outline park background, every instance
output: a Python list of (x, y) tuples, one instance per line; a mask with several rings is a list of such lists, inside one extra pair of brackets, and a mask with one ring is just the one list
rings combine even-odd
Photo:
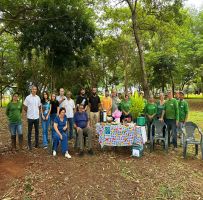
[[(139, 159), (131, 159), (131, 149), (120, 148), (115, 151), (109, 150), (102, 152), (96, 140), (94, 141), (95, 157), (86, 156), (80, 160), (75, 154), (72, 143), (70, 143), (70, 152), (73, 157), (69, 162), (61, 156), (54, 158), (46, 150), (38, 149), (32, 152), (24, 151), (13, 154), (10, 150), (10, 141), (5, 112), (5, 106), (9, 102), (11, 93), (18, 91), (23, 99), (30, 93), (30, 87), (33, 83), (39, 87), (39, 96), (43, 91), (56, 92), (61, 87), (73, 91), (73, 98), (77, 95), (80, 88), (85, 87), (89, 95), (92, 86), (98, 87), (100, 96), (106, 88), (110, 89), (115, 88), (121, 92), (125, 92), (140, 89), (144, 90), (147, 98), (150, 94), (158, 95), (161, 91), (165, 92), (169, 89), (185, 91), (190, 108), (189, 119), (197, 124), (203, 130), (203, 11), (201, 1), (161, 0), (80, 0), (76, 1), (72, 0), (15, 0), (0, 0), (0, 97), (1, 101), (0, 118), (0, 199), (55, 199), (59, 197), (63, 199), (197, 199), (203, 199), (203, 164), (199, 155), (194, 157), (194, 147), (190, 148), (186, 159), (182, 159), (182, 147), (176, 155), (170, 151), (166, 155), (159, 146), (153, 154), (146, 150), (143, 157)], [(26, 137), (27, 127), (25, 113), (23, 113), (23, 132)]]

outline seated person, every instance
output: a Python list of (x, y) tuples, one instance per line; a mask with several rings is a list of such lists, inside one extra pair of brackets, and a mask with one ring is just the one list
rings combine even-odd
[(61, 107), (59, 111), (59, 115), (55, 117), (54, 121), (53, 134), (53, 156), (56, 156), (57, 148), (60, 140), (61, 142), (62, 154), (64, 154), (66, 158), (71, 158), (70, 154), (68, 152), (68, 138), (66, 133), (67, 131), (67, 118), (65, 114), (66, 112), (65, 108)]
[(92, 130), (90, 129), (88, 117), (87, 113), (85, 112), (83, 104), (80, 104), (78, 110), (79, 108), (79, 111), (75, 113), (74, 118), (74, 122), (75, 122), (74, 126), (77, 132), (78, 136), (80, 152), (79, 151), (79, 156), (83, 156), (84, 154), (84, 135), (87, 135), (88, 137), (88, 153), (91, 155), (93, 155), (92, 144)]

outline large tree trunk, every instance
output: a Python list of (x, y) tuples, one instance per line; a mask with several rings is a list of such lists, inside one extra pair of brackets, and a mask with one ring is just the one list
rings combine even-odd
[(128, 0), (126, 0), (130, 8), (131, 12), (132, 24), (133, 28), (133, 32), (136, 44), (138, 49), (139, 59), (140, 59), (141, 75), (142, 86), (145, 93), (145, 95), (148, 99), (149, 95), (149, 88), (148, 83), (146, 70), (145, 65), (144, 57), (143, 46), (140, 39), (138, 32), (139, 30), (137, 24), (137, 0), (133, 1), (135, 2)]

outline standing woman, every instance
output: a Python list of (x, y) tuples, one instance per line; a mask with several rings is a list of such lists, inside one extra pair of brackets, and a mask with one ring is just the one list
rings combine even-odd
[(159, 100), (157, 102), (157, 118), (160, 119), (162, 115), (163, 109), (164, 111), (165, 102), (164, 97), (164, 93), (160, 93), (159, 98)]
[(18, 134), (18, 138), (19, 144), (20, 149), (22, 149), (23, 143), (22, 124), (22, 116), (21, 118), (22, 110), (22, 104), (19, 100), (19, 96), (18, 93), (14, 93), (11, 101), (8, 105), (6, 110), (6, 114), (8, 118), (9, 122), (9, 128), (11, 135), (11, 142), (12, 150), (16, 150), (16, 133)]
[(61, 107), (59, 111), (59, 115), (54, 119), (54, 124), (53, 141), (53, 156), (56, 156), (57, 149), (59, 142), (60, 140), (61, 142), (62, 154), (64, 154), (66, 158), (71, 158), (70, 154), (68, 152), (68, 145), (67, 128), (67, 121), (66, 112), (65, 108)]
[(48, 144), (48, 132), (50, 121), (51, 104), (50, 103), (48, 92), (45, 91), (43, 94), (43, 97), (41, 101), (42, 105), (41, 108), (42, 122), (43, 138), (43, 144), (44, 148), (47, 148)]
[(127, 94), (125, 94), (125, 96), (124, 100), (121, 101), (120, 106), (122, 112), (121, 121), (128, 119), (129, 121), (129, 118), (131, 122), (132, 118), (132, 115), (130, 113), (130, 107), (131, 101), (130, 103), (129, 95)]
[[(150, 140), (150, 134), (151, 126), (156, 116), (157, 112), (157, 106), (156, 104), (153, 96), (150, 96), (149, 100), (145, 107), (145, 115), (147, 120), (148, 134), (148, 140)], [(154, 137), (154, 130), (155, 132), (154, 128), (155, 129), (153, 125), (152, 130), (152, 134)]]
[(51, 126), (53, 126), (54, 120), (57, 115), (58, 117), (59, 111), (59, 103), (56, 99), (56, 95), (53, 93), (51, 96), (51, 102), (50, 100), (51, 108), (50, 116), (51, 122)]

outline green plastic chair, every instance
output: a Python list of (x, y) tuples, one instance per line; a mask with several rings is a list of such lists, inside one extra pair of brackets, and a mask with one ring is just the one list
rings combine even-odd
[[(168, 136), (167, 125), (163, 122), (159, 120), (154, 120), (154, 121), (151, 126), (150, 135), (150, 151), (152, 152), (154, 149), (155, 145), (155, 141), (158, 140), (163, 141), (164, 143), (164, 148), (167, 154), (168, 152)], [(163, 134), (163, 130), (164, 126), (166, 127), (165, 132), (165, 137)], [(154, 136), (152, 135), (152, 131), (154, 125), (155, 130), (154, 132)]]
[[(188, 145), (195, 145), (195, 155), (198, 155), (198, 146), (200, 145), (202, 156), (202, 161), (203, 159), (203, 134), (201, 130), (195, 123), (191, 122), (187, 122), (186, 121), (185, 126), (183, 129), (183, 157), (186, 158), (187, 150)], [(200, 135), (200, 140), (197, 140), (195, 137), (195, 133), (196, 129)]]

